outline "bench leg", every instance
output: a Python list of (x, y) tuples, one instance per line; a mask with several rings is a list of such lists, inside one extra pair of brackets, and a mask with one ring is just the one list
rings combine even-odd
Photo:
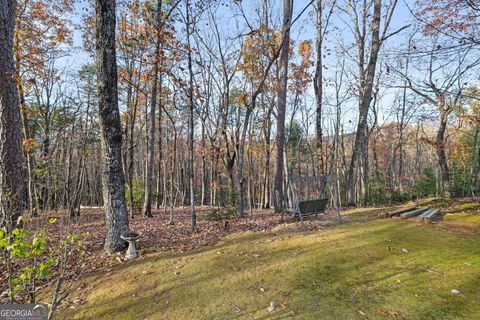
[(305, 229), (304, 226), (303, 214), (300, 212), (299, 213), (299, 217), (301, 222), (301, 227), (303, 231)]

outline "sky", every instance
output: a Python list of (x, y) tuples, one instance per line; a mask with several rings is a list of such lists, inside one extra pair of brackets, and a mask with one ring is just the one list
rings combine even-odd
[[(315, 40), (315, 17), (313, 13), (314, 6), (310, 6), (292, 28), (291, 38), (298, 43), (302, 40)], [(348, 28), (345, 16), (333, 15), (330, 24), (331, 33), (327, 37), (327, 48), (334, 49), (340, 39), (346, 44), (354, 42), (351, 32)], [(394, 31), (408, 24), (414, 26), (417, 22), (412, 17), (408, 7), (413, 7), (415, 0), (399, 0), (395, 12), (391, 25), (389, 30)], [(70, 56), (65, 58), (65, 63), (72, 69), (79, 69), (84, 63), (93, 63), (92, 58), (82, 50), (82, 30), (75, 30), (73, 38), (75, 49)], [(220, 17), (219, 22), (221, 33), (235, 35), (237, 27), (234, 20), (239, 18), (228, 6), (220, 6), (219, 13)], [(342, 122), (344, 123), (346, 132), (354, 131), (356, 125), (358, 101), (351, 99), (342, 107)], [(395, 95), (392, 90), (385, 90), (379, 104), (379, 121), (386, 123), (394, 120), (390, 106), (394, 103)], [(401, 33), (388, 40), (381, 55), (395, 53), (395, 46), (406, 39), (405, 33)], [(333, 56), (329, 56), (324, 60), (326, 77), (331, 79), (335, 75), (338, 60)], [(73, 18), (73, 22), (82, 25), (81, 16), (88, 3), (84, 0), (76, 1), (76, 13)], [(272, 7), (274, 23), (279, 23), (282, 16), (281, 1), (274, 1)], [(304, 99), (305, 104), (314, 112), (314, 97), (313, 86), (306, 93)], [(305, 0), (294, 0), (294, 9), (293, 18), (297, 17), (299, 13), (309, 2)], [(243, 2), (249, 17), (255, 16), (253, 9), (260, 2), (251, 0)], [(330, 123), (334, 112), (327, 107), (325, 111), (325, 127), (331, 127)], [(334, 88), (330, 86), (325, 87), (326, 104), (332, 101)], [(348, 71), (355, 75), (356, 69), (349, 63)], [(314, 118), (312, 117), (310, 125), (314, 125)]]

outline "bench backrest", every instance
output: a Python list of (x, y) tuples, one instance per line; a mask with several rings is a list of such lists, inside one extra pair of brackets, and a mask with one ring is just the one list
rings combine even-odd
[(317, 199), (304, 201), (300, 201), (298, 204), (298, 208), (301, 214), (317, 213), (325, 211), (328, 200), (327, 198), (320, 198), (322, 199)]

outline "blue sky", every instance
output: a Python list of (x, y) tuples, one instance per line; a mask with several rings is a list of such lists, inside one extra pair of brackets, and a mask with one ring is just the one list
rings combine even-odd
[[(332, 32), (327, 39), (327, 47), (332, 49), (338, 44), (339, 39), (346, 44), (353, 42), (353, 38), (346, 24), (348, 21), (346, 16), (334, 15), (331, 20), (331, 26)], [(297, 43), (302, 40), (310, 40), (314, 41), (315, 37), (313, 7), (310, 7), (303, 15), (294, 26), (291, 33), (292, 37)], [(82, 50), (82, 35), (81, 30), (75, 30), (73, 38), (75, 49), (70, 56), (65, 58), (66, 63), (70, 69), (79, 69), (82, 64), (93, 62), (92, 58)], [(415, 23), (412, 18), (407, 5), (413, 6), (413, 0), (400, 0), (397, 5), (390, 29), (392, 31), (410, 23)], [(219, 11), (220, 17), (219, 22), (221, 32), (233, 35), (237, 32), (236, 27), (234, 22), (236, 17), (234, 12), (230, 8), (224, 7)], [(346, 131), (352, 131), (356, 123), (356, 117), (357, 101), (351, 98), (344, 106), (342, 116)], [(381, 122), (388, 122), (393, 120), (389, 106), (394, 102), (394, 93), (387, 91), (380, 102), (380, 108), (379, 117)], [(327, 77), (333, 77), (335, 72), (338, 59), (333, 55), (324, 60), (327, 69), (325, 71)], [(76, 13), (73, 19), (74, 22), (81, 25), (81, 15), (84, 11), (86, 4), (86, 0), (81, 0), (76, 3)], [(277, 0), (272, 7), (274, 23), (279, 23), (282, 17), (281, 2)], [(390, 50), (396, 46), (396, 44), (405, 40), (405, 34), (400, 34), (389, 39), (385, 46)], [(257, 1), (243, 1), (245, 8), (252, 11), (246, 13), (253, 17), (255, 14), (254, 8), (260, 3)], [(305, 7), (308, 1), (302, 0), (300, 1), (294, 1), (294, 18)], [(305, 99), (305, 103), (309, 106), (313, 107), (314, 100), (313, 87), (307, 93)], [(325, 87), (326, 102), (331, 101), (331, 97), (333, 93), (332, 88)], [(350, 63), (348, 69), (351, 74), (355, 74), (356, 70)], [(331, 117), (332, 110), (325, 110), (326, 118)], [(325, 124), (328, 128), (331, 119), (327, 119)]]

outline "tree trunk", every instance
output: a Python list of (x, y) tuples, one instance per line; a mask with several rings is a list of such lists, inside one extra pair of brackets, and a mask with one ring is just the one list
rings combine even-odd
[(250, 117), (255, 107), (255, 103), (251, 106), (247, 107), (241, 135), (241, 139), (239, 145), (237, 171), (237, 178), (239, 186), (238, 201), (238, 211), (237, 213), (240, 218), (244, 218), (244, 214), (245, 184), (245, 177), (243, 176), (244, 158), (245, 158), (244, 153), (245, 148), (246, 138), (248, 127), (250, 121)]
[[(160, 74), (159, 83), (159, 89), (160, 95), (159, 99), (158, 124), (158, 158), (157, 169), (158, 173), (157, 180), (156, 208), (159, 209), (161, 203), (166, 207), (166, 166), (164, 162), (164, 153), (162, 147), (162, 99), (161, 101), (162, 93), (162, 77)], [(163, 179), (161, 178), (163, 174)], [(168, 142), (166, 145), (168, 146)]]
[[(372, 99), (373, 83), (375, 78), (375, 74), (378, 55), (381, 46), (380, 33), (380, 25), (382, 4), (382, 0), (374, 0), (374, 7), (371, 28), (371, 42), (370, 55), (365, 76), (359, 77), (364, 80), (360, 82), (359, 95), (359, 117), (350, 166), (348, 171), (347, 188), (347, 205), (355, 205), (357, 201), (356, 193), (357, 194), (356, 186), (357, 180), (356, 171), (359, 164), (359, 159), (364, 153), (366, 136), (367, 118), (370, 105)], [(364, 72), (362, 59), (360, 59), (360, 73)], [(361, 43), (362, 48), (360, 54), (364, 54), (364, 43)]]
[[(127, 173), (129, 188), (129, 198), (130, 214), (133, 219), (135, 213), (134, 202), (134, 151), (135, 147), (134, 136), (135, 126), (139, 96), (138, 86), (135, 91), (135, 101), (133, 105), (133, 109), (130, 113), (129, 121), (128, 122), (130, 128), (128, 136), (128, 169)], [(129, 108), (132, 100), (131, 95), (131, 88), (129, 88), (127, 100), (127, 104)]]
[(202, 122), (202, 187), (201, 204), (203, 205), (207, 205), (207, 194), (209, 193), (208, 182), (208, 174), (206, 156), (205, 157), (206, 149), (205, 128), (205, 126)]
[(151, 210), (152, 204), (152, 180), (154, 160), (155, 138), (155, 124), (156, 120), (155, 116), (157, 105), (157, 90), (158, 82), (160, 46), (160, 30), (161, 20), (162, 0), (157, 1), (156, 24), (156, 38), (154, 58), (153, 74), (152, 93), (149, 116), (150, 120), (150, 124), (148, 128), (147, 141), (147, 157), (145, 183), (145, 195), (143, 209), (143, 214), (149, 218), (153, 217)]
[(282, 46), (279, 58), (279, 65), (280, 71), (279, 75), (278, 94), (277, 126), (276, 139), (276, 155), (274, 189), (274, 202), (275, 212), (283, 212), (284, 208), (284, 204), (283, 183), (284, 177), (283, 173), (284, 167), (285, 130), (285, 122), (286, 106), (287, 90), (288, 68), (289, 49), (290, 37), (290, 27), (292, 15), (293, 0), (283, 0), (283, 7), (284, 13), (282, 31)]
[(270, 170), (271, 146), (271, 133), (272, 121), (271, 119), (273, 111), (273, 102), (268, 108), (266, 119), (266, 122), (264, 126), (265, 148), (265, 159), (263, 183), (263, 187), (262, 206), (263, 209), (270, 209), (270, 189), (271, 185)]
[(478, 191), (478, 180), (480, 164), (479, 161), (479, 151), (478, 144), (480, 129), (480, 124), (477, 119), (477, 121), (475, 127), (475, 131), (474, 136), (472, 152), (472, 164), (470, 184), (470, 191), (472, 196), (476, 196), (476, 195)]
[(17, 87), (15, 76), (15, 70), (13, 50), (13, 42), (15, 19), (16, 1), (6, 0), (0, 0), (0, 118), (0, 227), (12, 228), (25, 207), (24, 171), (23, 166), (24, 161), (22, 145), (22, 126)]
[(195, 179), (194, 164), (194, 100), (193, 93), (194, 95), (194, 88), (192, 58), (192, 50), (190, 40), (192, 29), (190, 25), (192, 23), (190, 20), (190, 13), (191, 7), (190, 1), (187, 0), (186, 5), (186, 19), (187, 17), (186, 25), (188, 52), (189, 88), (188, 96), (189, 100), (189, 138), (188, 142), (189, 148), (189, 173), (190, 195), (191, 218), (192, 222), (192, 229), (195, 230), (196, 228), (195, 195), (195, 187), (194, 183)]
[(120, 238), (121, 234), (128, 230), (128, 218), (125, 200), (125, 179), (122, 167), (122, 155), (121, 151), (122, 141), (122, 134), (118, 104), (117, 79), (117, 69), (115, 45), (115, 0), (96, 0), (96, 52), (97, 86), (101, 131), (101, 136), (104, 166), (102, 176), (103, 197), (106, 217), (106, 237), (104, 247), (108, 253), (116, 252), (125, 248), (126, 242)]
[[(21, 63), (20, 44), (20, 40), (17, 33), (15, 36), (15, 52), (16, 76), (18, 87), (18, 91), (20, 106), (22, 120), (23, 132), (23, 138), (26, 140), (32, 139), (28, 122), (27, 108), (20, 70)], [(28, 185), (27, 189), (29, 214), (32, 216), (38, 216), (37, 206), (37, 199), (35, 194), (34, 183), (35, 183), (34, 178), (33, 169), (34, 171), (34, 160), (30, 150), (26, 149), (24, 155), (26, 160)], [(20, 24), (21, 19), (17, 19), (16, 24), (17, 29)]]
[(323, 73), (322, 50), (323, 42), (322, 25), (322, 21), (323, 7), (322, 0), (317, 0), (316, 3), (317, 16), (316, 19), (316, 42), (317, 56), (314, 80), (314, 89), (316, 100), (316, 130), (317, 148), (317, 152), (319, 164), (319, 170), (320, 174), (324, 173), (325, 169), (324, 167), (322, 150), (323, 148), (322, 117), (323, 84)]
[(450, 181), (449, 168), (446, 156), (445, 147), (446, 143), (445, 138), (446, 127), (447, 127), (448, 114), (442, 112), (439, 127), (437, 132), (435, 144), (436, 146), (437, 159), (440, 170), (440, 178), (441, 194), (446, 197), (450, 197)]

